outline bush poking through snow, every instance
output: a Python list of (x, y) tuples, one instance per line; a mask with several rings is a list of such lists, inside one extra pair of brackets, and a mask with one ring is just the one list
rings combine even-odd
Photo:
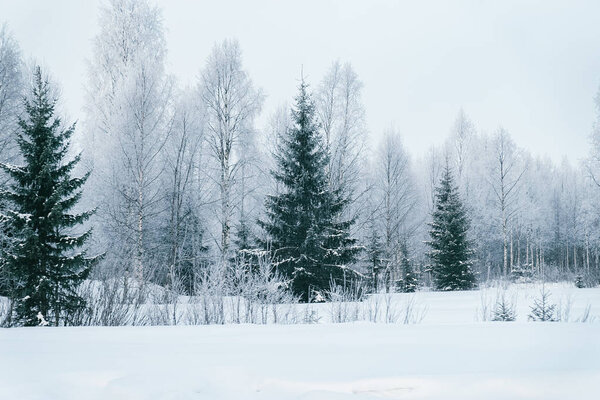
[(78, 289), (78, 293), (86, 302), (86, 308), (77, 313), (71, 313), (68, 325), (99, 326), (145, 325), (149, 322), (144, 309), (148, 298), (148, 286), (128, 277), (123, 277), (96, 281), (85, 281)]
[(570, 318), (571, 311), (572, 305), (572, 296), (567, 296), (565, 300), (561, 299), (557, 305), (555, 316), (556, 321), (563, 322), (569, 322)]
[(584, 310), (581, 317), (576, 320), (576, 322), (586, 323), (587, 322), (594, 322), (596, 318), (594, 317), (596, 316), (591, 316), (591, 304), (588, 304)]
[(396, 323), (409, 324), (414, 324), (422, 322), (426, 315), (428, 310), (427, 306), (422, 306), (418, 303), (415, 295), (399, 296), (390, 292), (370, 295), (360, 304), (362, 311), (362, 320), (377, 323), (387, 323), (392, 324)]
[(426, 315), (428, 310), (427, 306), (420, 306), (418, 305), (414, 296), (410, 296), (404, 304), (402, 311), (402, 320), (403, 324), (414, 324), (422, 322)]
[(556, 310), (557, 305), (550, 302), (551, 293), (543, 287), (540, 293), (540, 297), (535, 299), (534, 300), (534, 304), (531, 308), (531, 311), (529, 315), (529, 320), (534, 321), (542, 321), (555, 322), (557, 321)]
[(336, 323), (353, 322), (358, 320), (360, 312), (360, 301), (363, 291), (363, 287), (358, 283), (352, 283), (348, 286), (344, 287), (335, 283), (333, 279), (330, 282), (330, 287), (327, 292), (327, 296), (329, 299), (331, 322)]
[(488, 299), (487, 292), (486, 290), (480, 290), (480, 306), (476, 310), (476, 315), (475, 317), (476, 321), (483, 321), (483, 322), (491, 320), (491, 309), (492, 305), (490, 299)]
[(298, 298), (292, 294), (288, 287), (288, 282), (275, 269), (269, 258), (264, 256), (258, 256), (253, 262), (243, 257), (237, 258), (228, 272), (218, 267), (208, 268), (196, 279), (198, 283), (190, 300), (187, 324), (194, 324), (253, 323), (257, 324), (278, 323), (294, 323), (298, 319), (293, 306), (298, 302)]
[(304, 308), (304, 312), (302, 320), (303, 325), (304, 324), (316, 324), (320, 323), (321, 319), (317, 310), (313, 309), (310, 303), (308, 303)]

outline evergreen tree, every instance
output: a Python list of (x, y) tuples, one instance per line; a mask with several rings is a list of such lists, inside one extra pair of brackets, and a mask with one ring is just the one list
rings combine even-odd
[(249, 226), (245, 220), (241, 220), (236, 228), (235, 236), (233, 241), (238, 252), (243, 252), (252, 248), (251, 241), (251, 234)]
[(18, 166), (0, 164), (11, 180), (8, 190), (2, 191), (2, 197), (9, 203), (9, 208), (3, 211), (2, 217), (10, 233), (11, 243), (7, 252), (7, 265), (12, 283), (12, 296), (15, 304), (13, 324), (28, 326), (67, 323), (69, 315), (85, 306), (83, 299), (76, 292), (76, 288), (88, 275), (97, 258), (88, 258), (85, 251), (78, 251), (91, 235), (91, 229), (76, 235), (76, 228), (91, 216), (92, 210), (78, 214), (70, 212), (77, 204), (81, 196), (81, 189), (89, 176), (89, 172), (80, 178), (72, 178), (71, 173), (81, 158), (78, 154), (72, 161), (65, 161), (75, 125), (63, 130), (59, 118), (54, 117), (56, 100), (51, 98), (48, 81), (42, 78), (41, 68), (37, 67), (34, 74), (34, 83), (31, 99), (25, 101), (26, 117), (19, 121), (20, 131), (17, 136), (17, 142), (24, 165)]
[(257, 272), (259, 264), (259, 260), (262, 249), (257, 251), (257, 247), (253, 233), (248, 223), (246, 218), (241, 218), (236, 227), (235, 233), (232, 240), (235, 250), (236, 248), (235, 255), (230, 259), (230, 265), (233, 270), (231, 271), (234, 275), (240, 272), (236, 270), (241, 266), (246, 267), (248, 273), (252, 271)]
[(429, 256), (432, 263), (431, 268), (436, 288), (440, 290), (464, 290), (473, 288), (476, 282), (472, 267), (472, 252), (467, 236), (470, 224), (456, 187), (448, 163), (446, 166), (440, 184), (436, 189), (435, 198), (435, 206), (432, 217), (433, 221), (429, 224), (431, 241), (427, 242), (431, 249)]
[(534, 300), (534, 305), (530, 307), (531, 311), (529, 315), (528, 319), (534, 321), (544, 321), (554, 322), (558, 321), (559, 316), (556, 309), (557, 305), (550, 300), (551, 293), (546, 290), (545, 286), (542, 286), (539, 297)]
[(575, 278), (575, 286), (578, 288), (584, 288), (585, 286), (585, 282), (583, 277), (581, 274), (577, 274)]
[(281, 184), (282, 189), (279, 194), (266, 197), (266, 219), (258, 224), (266, 231), (268, 238), (264, 244), (266, 248), (272, 251), (280, 272), (292, 281), (292, 290), (304, 301), (309, 301), (313, 295), (319, 296), (329, 287), (331, 280), (337, 284), (343, 284), (345, 279), (354, 279), (355, 274), (348, 266), (353, 263), (359, 250), (355, 240), (349, 236), (349, 231), (354, 219), (344, 220), (342, 214), (349, 201), (342, 194), (341, 189), (331, 189), (327, 180), (326, 169), (329, 157), (322, 141), (315, 118), (315, 108), (304, 81), (300, 85), (295, 107), (292, 112), (293, 125), (279, 147), (276, 156), (277, 169), (273, 173), (274, 178)]
[(400, 268), (402, 276), (400, 284), (400, 290), (403, 292), (416, 292), (418, 285), (417, 277), (412, 263), (408, 255), (408, 249), (407, 240), (403, 239), (400, 246), (401, 255), (400, 264)]
[[(196, 213), (189, 207), (186, 212), (186, 217), (184, 220), (185, 230), (179, 239), (180, 243), (172, 243), (177, 251), (174, 264), (175, 268), (174, 272), (185, 294), (192, 295), (197, 284), (197, 277), (199, 273), (208, 263), (208, 252), (209, 248), (205, 244), (205, 231), (202, 222)], [(166, 283), (170, 284), (174, 283), (167, 280)]]
[(497, 299), (495, 307), (493, 311), (492, 320), (495, 321), (515, 321), (516, 317), (515, 304), (508, 301), (504, 293)]
[(366, 247), (369, 274), (370, 276), (372, 291), (376, 294), (379, 290), (379, 284), (382, 279), (381, 274), (382, 270), (384, 267), (384, 250), (381, 241), (381, 237), (379, 234), (373, 217), (371, 217), (369, 222), (370, 228), (370, 234), (367, 240), (368, 243)]
[(247, 255), (254, 252), (253, 251), (256, 247), (254, 243), (254, 238), (253, 233), (246, 219), (244, 218), (239, 221), (236, 227), (235, 234), (233, 239), (233, 243), (235, 247), (237, 256), (242, 255)]

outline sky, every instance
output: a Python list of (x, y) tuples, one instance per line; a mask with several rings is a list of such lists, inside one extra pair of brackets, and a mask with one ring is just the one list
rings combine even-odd
[[(400, 132), (407, 147), (415, 155), (423, 155), (433, 144), (441, 144), (449, 133), (458, 112), (462, 107), (481, 132), (492, 133), (501, 125), (510, 132), (517, 144), (539, 155), (559, 161), (566, 157), (573, 163), (587, 156), (589, 136), (596, 114), (594, 99), (600, 85), (600, 1), (494, 1), (472, 0), (442, 1), (317, 0), (291, 1), (263, 0), (223, 0), (219, 1), (155, 0), (163, 10), (168, 47), (168, 68), (182, 86), (194, 85), (214, 42), (237, 37), (243, 50), (244, 64), (256, 86), (261, 87), (267, 96), (258, 125), (259, 129), (280, 104), (292, 101), (302, 69), (308, 82), (315, 88), (333, 61), (350, 62), (364, 84), (363, 95), (370, 140), (373, 145), (392, 126)], [(71, 119), (82, 119), (88, 62), (92, 57), (92, 41), (98, 30), (98, 10), (103, 0), (0, 0), (0, 23), (5, 22), (18, 41), (27, 59), (34, 59), (49, 69), (62, 88), (63, 101)]]

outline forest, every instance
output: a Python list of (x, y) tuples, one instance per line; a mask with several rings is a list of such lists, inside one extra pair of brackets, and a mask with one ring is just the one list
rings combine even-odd
[[(600, 97), (595, 98), (599, 119), (590, 122), (589, 156), (584, 160), (558, 162), (518, 146), (506, 127), (484, 133), (462, 108), (448, 124), (447, 138), (423, 155), (410, 154), (402, 140), (412, 132), (400, 132), (392, 126), (375, 140), (367, 128), (362, 81), (350, 60), (334, 60), (324, 77), (305, 75), (298, 65), (297, 96), (284, 100), (273, 115), (262, 115), (266, 95), (244, 67), (242, 40), (218, 39), (200, 66), (195, 84), (183, 87), (165, 63), (168, 49), (161, 9), (147, 1), (112, 0), (99, 10), (100, 30), (95, 38), (85, 88), (85, 112), (74, 122), (60, 116), (60, 85), (46, 68), (27, 62), (7, 23), (0, 31), (0, 284), (2, 325), (104, 325), (177, 323), (179, 298), (199, 299), (197, 309), (185, 317), (189, 323), (257, 322), (284, 318), (276, 305), (360, 300), (373, 293), (468, 290), (498, 282), (570, 282), (579, 287), (596, 287), (600, 282)], [(141, 317), (148, 299), (167, 308)], [(309, 310), (299, 320), (311, 321)]]

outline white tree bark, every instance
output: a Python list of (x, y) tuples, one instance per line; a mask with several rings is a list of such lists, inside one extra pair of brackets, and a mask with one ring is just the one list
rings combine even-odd
[(250, 135), (253, 130), (254, 120), (261, 108), (263, 99), (262, 93), (254, 88), (250, 79), (242, 67), (241, 51), (237, 41), (225, 41), (215, 46), (201, 75), (200, 94), (206, 117), (207, 138), (213, 157), (217, 161), (218, 169), (217, 185), (219, 189), (219, 202), (220, 238), (217, 244), (220, 251), (220, 261), (223, 266), (227, 265), (231, 256), (231, 233), (233, 212), (235, 205), (232, 196), (233, 187), (240, 165), (240, 156), (236, 152), (241, 152), (245, 149), (238, 148), (244, 136)]

